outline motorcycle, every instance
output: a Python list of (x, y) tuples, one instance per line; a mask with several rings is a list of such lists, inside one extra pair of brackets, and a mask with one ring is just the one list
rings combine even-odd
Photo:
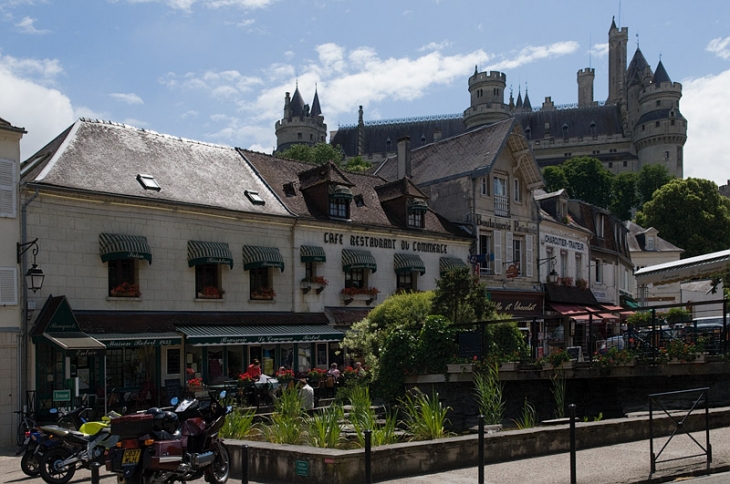
[[(116, 445), (118, 438), (110, 433), (110, 422), (121, 416), (114, 412), (110, 412), (99, 421), (91, 422), (84, 422), (78, 426), (78, 430), (69, 429), (58, 426), (41, 426), (40, 430), (48, 434), (49, 438), (59, 443), (39, 457), (39, 472), (44, 481), (50, 484), (64, 484), (73, 478), (76, 469), (81, 467), (89, 468), (92, 462), (103, 463), (106, 450)], [(85, 412), (92, 409), (85, 408), (80, 411), (79, 416)]]
[(117, 474), (117, 483), (122, 484), (168, 484), (177, 480), (184, 482), (199, 479), (204, 476), (210, 484), (226, 484), (230, 471), (230, 455), (218, 434), (233, 407), (224, 405), (221, 401), (227, 395), (224, 390), (218, 397), (211, 391), (207, 400), (187, 399), (179, 403), (173, 398), (173, 411), (156, 408), (152, 408), (141, 414), (123, 417), (112, 422), (112, 432), (121, 437), (116, 447), (107, 451), (106, 470)]

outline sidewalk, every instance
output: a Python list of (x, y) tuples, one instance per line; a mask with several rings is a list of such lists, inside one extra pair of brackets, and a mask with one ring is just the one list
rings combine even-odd
[[(707, 473), (705, 456), (657, 464), (657, 471), (654, 476), (650, 476), (650, 449), (649, 440), (641, 441), (578, 451), (576, 455), (576, 481), (583, 484), (615, 484), (668, 482), (682, 476)], [(560, 453), (555, 455), (525, 459), (485, 466), (484, 471), (485, 482), (491, 484), (570, 484), (570, 453)], [(478, 483), (478, 468), (472, 467), (440, 473), (378, 482), (385, 484), (423, 484), (427, 483), (454, 484)], [(730, 471), (730, 428), (722, 428), (709, 431), (713, 460), (710, 468), (713, 473)], [(4, 483), (25, 482), (42, 482), (40, 478), (30, 479), (20, 469), (20, 458), (15, 456), (15, 448), (0, 449), (0, 468), (4, 469), (0, 482)], [(658, 459), (663, 461), (701, 453), (701, 449), (685, 435), (678, 434), (667, 446)], [(90, 471), (80, 469), (70, 483), (90, 482)], [(664, 438), (655, 439), (654, 449), (657, 454), (668, 440)], [(114, 478), (102, 469), (100, 482), (115, 482)], [(705, 445), (705, 433), (691, 434), (700, 444)], [(240, 478), (231, 478), (228, 482), (240, 482)], [(249, 481), (253, 484), (276, 484), (272, 483), (256, 483)], [(204, 483), (203, 479), (194, 482)]]

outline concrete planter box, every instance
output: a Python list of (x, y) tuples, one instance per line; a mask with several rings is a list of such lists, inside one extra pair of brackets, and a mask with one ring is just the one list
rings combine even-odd
[(469, 373), (473, 372), (473, 364), (469, 363), (460, 363), (455, 364), (447, 364), (447, 373)]

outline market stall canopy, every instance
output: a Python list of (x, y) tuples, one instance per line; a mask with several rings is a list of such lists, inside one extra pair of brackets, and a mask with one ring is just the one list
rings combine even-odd
[(342, 249), (342, 259), (343, 271), (347, 272), (354, 269), (367, 269), (376, 272), (377, 268), (377, 264), (375, 259), (372, 255), (370, 251), (353, 249)]
[(244, 270), (249, 270), (262, 267), (266, 268), (270, 267), (279, 268), (283, 273), (285, 266), (283, 258), (278, 248), (270, 247), (251, 246), (245, 245), (243, 247), (243, 256)]
[(440, 275), (442, 276), (451, 270), (455, 269), (459, 267), (466, 266), (466, 263), (462, 259), (451, 257), (441, 257), (439, 260), (439, 267)]
[(146, 237), (142, 236), (138, 236), (104, 233), (99, 233), (100, 253), (102, 262), (124, 259), (141, 259), (146, 260), (151, 264), (152, 255)]
[(231, 252), (227, 243), (196, 241), (189, 240), (187, 245), (188, 253), (188, 263), (189, 267), (206, 264), (226, 264), (233, 268), (233, 257)]
[(417, 254), (399, 253), (394, 253), (394, 267), (396, 274), (401, 274), (405, 273), (418, 272), (422, 275), (426, 272), (424, 261)]
[(255, 326), (180, 326), (176, 328), (186, 336), (187, 343), (196, 346), (251, 344), (272, 344), (302, 342), (326, 342), (341, 341), (344, 337), (344, 333), (327, 325), (260, 325)]
[(710, 253), (677, 261), (654, 265), (642, 268), (635, 273), (636, 280), (638, 285), (643, 286), (650, 284), (660, 285), (689, 280), (709, 277), (717, 273), (730, 270), (730, 250)]
[(300, 248), (300, 252), (301, 262), (326, 262), (326, 256), (323, 248), (318, 246), (301, 245)]

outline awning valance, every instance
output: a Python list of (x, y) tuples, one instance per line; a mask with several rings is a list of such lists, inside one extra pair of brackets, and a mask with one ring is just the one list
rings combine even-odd
[[(89, 335), (82, 332), (67, 332), (63, 333), (43, 333), (42, 336), (56, 347), (67, 352), (75, 351), (77, 356), (91, 355), (104, 352), (106, 348), (104, 344)], [(33, 339), (37, 342), (37, 337)]]
[(161, 346), (178, 345), (182, 343), (182, 338), (180, 334), (173, 332), (165, 332), (161, 333), (147, 333), (141, 334), (112, 333), (90, 334), (88, 335), (103, 343), (107, 349), (128, 348), (146, 346)]
[(124, 259), (143, 259), (151, 263), (151, 252), (146, 237), (105, 233), (99, 233), (100, 253), (102, 262)]
[(411, 199), (408, 208), (410, 211), (419, 212), (428, 212), (428, 206), (425, 200), (419, 199)]
[(466, 266), (466, 263), (462, 259), (451, 257), (441, 257), (439, 260), (439, 269), (441, 277), (449, 271), (457, 268), (462, 266)]
[(318, 246), (301, 245), (300, 248), (300, 252), (301, 262), (326, 262), (326, 256), (323, 248)]
[(228, 264), (232, 270), (233, 267), (233, 257), (231, 252), (227, 243), (196, 241), (188, 241), (188, 263), (189, 267), (205, 264)]
[(375, 259), (372, 255), (370, 251), (354, 249), (342, 249), (342, 259), (343, 271), (346, 272), (355, 269), (368, 269), (375, 273), (377, 269), (377, 264)]
[(425, 272), (425, 265), (420, 256), (416, 254), (400, 253), (394, 253), (394, 266), (396, 274), (400, 274), (414, 272), (419, 272), (422, 276)]
[(243, 256), (244, 270), (249, 270), (264, 267), (272, 267), (279, 268), (283, 273), (285, 266), (283, 258), (278, 248), (269, 247), (251, 246), (243, 245)]
[(256, 344), (269, 344), (303, 342), (325, 342), (342, 341), (344, 333), (326, 325), (258, 325), (254, 326), (180, 326), (176, 328), (186, 336), (187, 343), (196, 346), (221, 345)]
[(330, 188), (330, 194), (332, 198), (350, 200), (354, 197), (349, 187), (342, 185), (337, 185)]

